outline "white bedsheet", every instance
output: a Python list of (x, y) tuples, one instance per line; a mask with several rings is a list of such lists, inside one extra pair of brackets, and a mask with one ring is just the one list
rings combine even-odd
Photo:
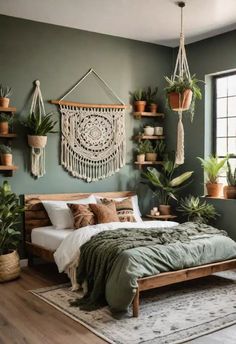
[(55, 229), (55, 227), (51, 226), (46, 226), (48, 227), (43, 227), (35, 228), (32, 230), (31, 239), (33, 244), (36, 244), (46, 249), (54, 251), (56, 250), (64, 239), (74, 231), (73, 229)]

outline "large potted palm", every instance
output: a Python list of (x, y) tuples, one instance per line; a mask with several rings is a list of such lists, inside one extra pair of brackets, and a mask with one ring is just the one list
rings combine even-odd
[(163, 164), (159, 172), (156, 168), (148, 167), (146, 172), (142, 173), (143, 178), (141, 182), (147, 185), (157, 197), (159, 204), (160, 215), (169, 215), (171, 212), (170, 200), (172, 199), (177, 200), (177, 193), (181, 191), (184, 188), (190, 184), (186, 183), (192, 175), (194, 171), (189, 171), (176, 176), (176, 170), (179, 166), (175, 164), (175, 156), (170, 155), (164, 158)]
[(4, 181), (2, 186), (0, 188), (0, 254), (0, 282), (4, 282), (9, 281), (18, 277), (20, 273), (20, 263), (19, 256), (16, 250), (17, 246), (19, 243), (21, 235), (21, 232), (16, 229), (16, 225), (20, 222), (19, 221), (20, 214), (24, 211), (24, 207), (20, 205), (19, 198), (16, 194), (11, 191), (11, 188), (7, 181)]

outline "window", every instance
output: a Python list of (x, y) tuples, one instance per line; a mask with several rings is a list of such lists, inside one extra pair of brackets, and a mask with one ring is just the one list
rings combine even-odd
[[(214, 130), (214, 149), (215, 153), (221, 158), (225, 157), (228, 154), (234, 154), (235, 157), (230, 158), (229, 162), (233, 170), (236, 166), (236, 72), (232, 73), (226, 74), (215, 77), (214, 108), (214, 123), (215, 121)], [(226, 173), (224, 172), (220, 178), (222, 183), (226, 183)]]

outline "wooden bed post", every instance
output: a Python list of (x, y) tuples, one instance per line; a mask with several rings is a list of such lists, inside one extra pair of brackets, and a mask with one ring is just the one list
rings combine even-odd
[(139, 315), (139, 286), (136, 291), (135, 298), (134, 296), (133, 303), (133, 317), (138, 317)]

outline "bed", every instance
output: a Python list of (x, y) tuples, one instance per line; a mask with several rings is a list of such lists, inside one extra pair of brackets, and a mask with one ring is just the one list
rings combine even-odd
[[(83, 193), (77, 193), (75, 194), (36, 195), (25, 195), (25, 204), (26, 208), (25, 215), (25, 241), (26, 247), (29, 257), (29, 262), (32, 262), (32, 256), (38, 256), (47, 261), (54, 262), (55, 242), (55, 237), (53, 243), (45, 247), (45, 233), (48, 239), (55, 234), (55, 229), (53, 230), (48, 216), (41, 202), (43, 200), (68, 200), (84, 198), (90, 194)], [(133, 308), (133, 316), (137, 317), (139, 313), (139, 306), (140, 292), (147, 290), (156, 288), (209, 275), (213, 273), (230, 269), (236, 268), (236, 253), (233, 259), (228, 259), (215, 262), (198, 266), (188, 268), (180, 269), (176, 271), (169, 271), (137, 279), (137, 288), (132, 302)], [(98, 193), (94, 195), (108, 198), (127, 197), (133, 196), (134, 193), (127, 191), (122, 192), (106, 193)], [(57, 245), (68, 240), (66, 239), (72, 231), (67, 229), (65, 233), (62, 228), (57, 234)], [(46, 239), (47, 244), (49, 244), (51, 240)], [(33, 230), (34, 234), (31, 235)]]

